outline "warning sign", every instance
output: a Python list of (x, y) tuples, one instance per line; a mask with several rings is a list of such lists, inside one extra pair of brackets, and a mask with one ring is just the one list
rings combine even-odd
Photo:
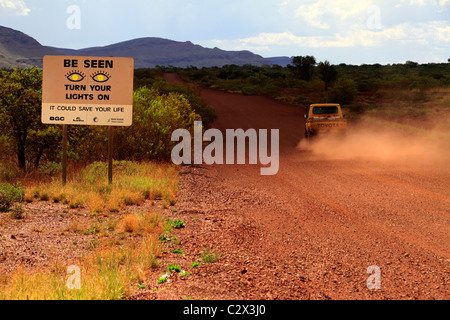
[(42, 115), (42, 123), (49, 124), (125, 126), (130, 126), (132, 122), (133, 82), (134, 62), (132, 58), (53, 56), (45, 56), (43, 63)]

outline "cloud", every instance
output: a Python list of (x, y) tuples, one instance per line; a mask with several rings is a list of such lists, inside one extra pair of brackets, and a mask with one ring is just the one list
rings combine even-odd
[[(450, 4), (450, 0), (400, 0), (396, 5), (388, 0), (361, 0), (357, 1), (349, 0), (285, 0), (278, 5), (278, 11), (280, 26), (275, 30), (269, 30), (246, 37), (224, 40), (220, 42), (216, 40), (202, 42), (206, 45), (213, 44), (227, 50), (253, 50), (267, 53), (279, 50), (287, 50), (294, 52), (304, 48), (311, 53), (310, 49), (325, 50), (329, 48), (340, 48), (344, 50), (364, 49), (376, 52), (390, 52), (396, 48), (405, 55), (412, 52), (413, 48), (415, 53), (426, 51), (434, 53), (450, 48), (450, 27), (446, 18), (445, 13)], [(357, 56), (357, 51), (352, 52)]]
[(276, 45), (296, 45), (302, 47), (318, 48), (335, 47), (353, 47), (358, 46), (369, 47), (380, 46), (389, 42), (414, 43), (424, 45), (438, 44), (445, 45), (450, 45), (450, 28), (446, 21), (434, 21), (426, 23), (405, 23), (397, 25), (377, 31), (372, 31), (363, 26), (357, 24), (353, 25), (345, 31), (338, 32), (332, 35), (310, 36), (298, 36), (288, 32), (276, 33), (261, 33), (256, 36), (232, 40), (210, 41), (217, 45), (223, 45), (227, 47), (234, 46), (235, 50), (236, 48), (245, 49), (251, 47), (268, 47)]
[(325, 0), (312, 1), (286, 0), (280, 5), (280, 10), (286, 12), (292, 11), (295, 18), (303, 21), (309, 27), (325, 30), (334, 29), (336, 26), (344, 24), (350, 21), (357, 21), (361, 23), (366, 17), (366, 9), (372, 5), (372, 1), (368, 0), (361, 0), (357, 1), (349, 0), (337, 0), (333, 1)]
[(450, 0), (403, 0), (400, 2), (405, 2), (412, 6), (417, 6), (421, 7), (425, 6), (430, 5), (437, 7), (445, 7), (449, 5), (450, 4)]
[(31, 10), (27, 7), (24, 1), (20, 0), (0, 0), (0, 16), (6, 16), (4, 15), (15, 16), (27, 16)]
[(398, 24), (388, 27), (383, 26), (380, 30), (372, 30), (361, 24), (348, 24), (348, 28), (322, 34), (302, 35), (297, 35), (291, 32), (275, 32), (261, 33), (254, 36), (227, 40), (219, 40), (205, 41), (201, 44), (208, 46), (216, 46), (222, 49), (231, 50), (249, 50), (267, 57), (281, 55), (295, 55), (299, 52), (334, 57), (336, 63), (344, 61), (352, 63), (365, 63), (369, 61), (381, 63), (403, 62), (407, 60), (417, 61), (422, 63), (447, 61), (448, 57), (447, 53), (450, 48), (450, 27), (447, 21), (430, 21), (428, 22), (410, 22)]
[(432, 8), (437, 11), (441, 11), (448, 10), (450, 9), (450, 0), (399, 0), (395, 6), (397, 8), (404, 7), (408, 7), (423, 8), (421, 9), (428, 8)]

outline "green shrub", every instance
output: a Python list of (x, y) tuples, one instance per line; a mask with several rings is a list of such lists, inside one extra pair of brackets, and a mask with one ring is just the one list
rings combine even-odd
[(20, 172), (16, 166), (9, 164), (11, 165), (4, 165), (0, 164), (0, 182), (9, 182), (9, 183), (13, 182), (20, 176)]
[(253, 85), (247, 85), (243, 87), (242, 86), (241, 93), (245, 95), (253, 95), (257, 94), (258, 90), (257, 86)]
[(165, 81), (156, 81), (151, 88), (151, 89), (156, 91), (160, 96), (166, 96), (171, 93), (176, 94), (185, 98), (188, 102), (191, 108), (201, 119), (205, 127), (209, 126), (217, 117), (216, 111), (213, 107), (209, 105), (200, 97), (199, 90), (196, 86), (186, 86), (179, 84), (171, 84)]
[(167, 269), (170, 274), (172, 271), (179, 272), (181, 271), (181, 266), (179, 265), (169, 264), (168, 267), (168, 269)]
[(10, 209), (11, 213), (11, 217), (14, 219), (15, 219), (19, 220), (24, 218), (24, 210), (22, 205), (18, 203), (14, 203), (12, 207), (12, 209)]
[(171, 222), (171, 226), (176, 229), (184, 228), (185, 227), (184, 222), (178, 219), (176, 220)]
[(167, 281), (167, 277), (162, 277), (156, 282), (159, 284), (165, 283)]
[(379, 79), (375, 79), (366, 77), (366, 78), (359, 79), (357, 84), (357, 88), (359, 92), (373, 93), (381, 87)]
[(180, 255), (183, 255), (183, 251), (179, 248), (175, 249), (174, 250), (173, 248), (172, 253), (176, 253)]
[(200, 116), (194, 112), (188, 100), (184, 96), (177, 93), (170, 93), (166, 95), (160, 95), (156, 89), (151, 89), (145, 87), (135, 90), (134, 97), (134, 114), (133, 125), (130, 127), (123, 127), (116, 130), (114, 140), (117, 145), (118, 159), (170, 159), (172, 148), (176, 143), (171, 141), (171, 135), (174, 130), (181, 128), (192, 129), (194, 121), (200, 120)]
[(348, 79), (343, 80), (339, 80), (334, 87), (330, 89), (328, 101), (335, 103), (338, 103), (342, 105), (347, 105), (351, 103), (354, 99), (357, 93), (357, 87), (355, 81)]
[(24, 195), (24, 188), (18, 185), (15, 185), (0, 183), (0, 211), (5, 212), (9, 210), (13, 204), (15, 202), (19, 202), (23, 199)]
[(62, 163), (54, 162), (55, 161), (51, 161), (45, 164), (41, 164), (38, 169), (39, 172), (46, 175), (53, 176), (57, 174), (62, 171)]
[(206, 247), (204, 251), (202, 252), (201, 253), (203, 263), (213, 263), (219, 260), (221, 255), (220, 255), (215, 248), (213, 252), (209, 247)]

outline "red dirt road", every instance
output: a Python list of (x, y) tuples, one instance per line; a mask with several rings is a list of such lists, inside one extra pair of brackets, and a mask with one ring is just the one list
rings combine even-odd
[[(280, 130), (280, 156), (279, 173), (271, 176), (260, 176), (261, 165), (217, 165), (185, 166), (182, 171), (183, 192), (177, 206), (178, 214), (186, 223), (187, 227), (179, 232), (186, 260), (195, 259), (207, 244), (222, 254), (219, 262), (202, 265), (183, 281), (174, 281), (158, 293), (152, 293), (145, 298), (242, 299), (450, 299), (450, 173), (447, 154), (438, 146), (427, 143), (420, 144), (409, 137), (404, 137), (351, 127), (347, 141), (342, 143), (317, 142), (318, 147), (302, 148), (304, 117), (300, 108), (261, 97), (246, 96), (202, 88), (201, 95), (211, 105), (215, 107), (219, 117), (213, 126), (221, 130), (259, 128)], [(367, 280), (371, 274), (366, 272), (371, 265), (380, 269), (381, 290), (368, 289)], [(180, 81), (175, 75), (166, 75), (168, 81)]]

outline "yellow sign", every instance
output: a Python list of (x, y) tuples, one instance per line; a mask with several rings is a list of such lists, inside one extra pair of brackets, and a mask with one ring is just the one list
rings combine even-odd
[(42, 115), (42, 123), (49, 124), (125, 126), (130, 126), (132, 122), (133, 87), (134, 63), (133, 58), (53, 56), (45, 56), (43, 63)]

